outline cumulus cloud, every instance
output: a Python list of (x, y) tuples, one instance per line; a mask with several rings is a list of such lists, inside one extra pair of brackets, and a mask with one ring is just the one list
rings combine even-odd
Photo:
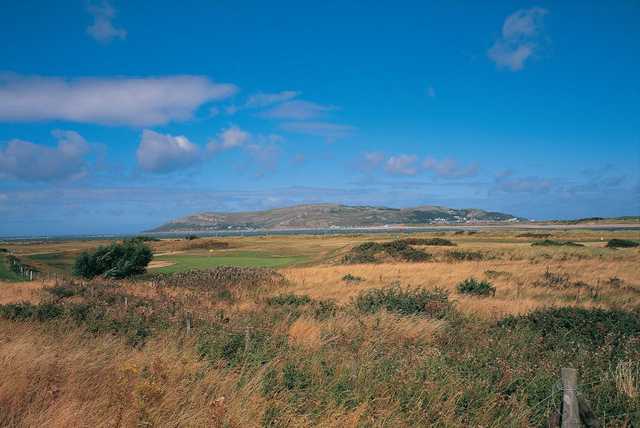
[(458, 162), (453, 159), (446, 159), (439, 161), (433, 158), (428, 158), (422, 163), (425, 169), (434, 173), (439, 177), (446, 178), (464, 178), (473, 176), (477, 174), (479, 168), (477, 164), (471, 164), (465, 167), (458, 164)]
[(523, 9), (519, 10), (507, 17), (503, 25), (501, 37), (491, 46), (487, 53), (489, 58), (500, 68), (507, 68), (513, 71), (521, 70), (524, 66), (526, 61), (538, 50), (540, 44), (539, 40), (542, 29), (544, 16), (548, 14), (548, 10), (538, 7), (534, 7), (529, 9)]
[(353, 126), (332, 123), (328, 122), (285, 122), (280, 125), (281, 129), (288, 132), (296, 133), (314, 136), (323, 137), (330, 141), (346, 137), (353, 133), (355, 129)]
[(202, 104), (227, 98), (238, 90), (234, 85), (215, 83), (203, 76), (191, 76), (187, 75), (159, 77), (133, 78), (91, 78), (69, 79), (52, 77), (22, 76), (15, 74), (1, 74), (0, 79), (0, 121), (23, 121), (62, 120), (75, 122), (145, 126), (164, 124), (172, 121), (189, 120)]
[(0, 148), (0, 177), (5, 177), (13, 179), (28, 181), (49, 181), (79, 178), (87, 174), (87, 162), (86, 157), (90, 151), (90, 146), (84, 138), (75, 131), (61, 130), (55, 130), (52, 134), (57, 140), (57, 146), (53, 148), (17, 139), (9, 141), (4, 148)]
[(231, 126), (219, 132), (217, 138), (209, 142), (206, 149), (210, 152), (214, 152), (226, 150), (242, 146), (251, 139), (251, 134), (236, 126)]
[(137, 150), (137, 157), (138, 163), (144, 171), (155, 173), (166, 173), (190, 167), (200, 161), (201, 157), (201, 151), (198, 146), (192, 143), (185, 136), (175, 136), (162, 134), (149, 130), (144, 130), (140, 144)]
[(328, 112), (336, 109), (335, 107), (322, 105), (304, 100), (293, 100), (281, 103), (261, 114), (262, 117), (274, 119), (299, 120), (307, 120), (316, 118), (323, 115)]
[(386, 161), (385, 166), (385, 170), (391, 174), (400, 175), (416, 175), (418, 171), (416, 164), (418, 158), (414, 155), (407, 155), (403, 154), (403, 155), (392, 156)]
[(88, 7), (88, 12), (93, 16), (93, 24), (87, 27), (87, 33), (97, 41), (103, 43), (108, 43), (115, 39), (125, 40), (127, 33), (125, 29), (114, 27), (113, 22), (117, 11), (112, 7), (108, 1), (103, 1), (99, 4), (90, 4)]

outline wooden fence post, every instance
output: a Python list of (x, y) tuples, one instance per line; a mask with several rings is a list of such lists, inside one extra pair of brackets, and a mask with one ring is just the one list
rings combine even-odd
[(570, 368), (561, 368), (561, 377), (563, 389), (562, 421), (561, 428), (578, 428), (581, 426), (579, 413), (579, 409), (577, 397), (577, 373), (576, 369)]

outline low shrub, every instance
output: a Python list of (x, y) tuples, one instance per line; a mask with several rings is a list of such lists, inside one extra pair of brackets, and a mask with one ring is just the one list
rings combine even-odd
[(81, 293), (83, 290), (78, 286), (72, 283), (63, 283), (55, 286), (43, 289), (47, 292), (60, 299), (68, 298)]
[(350, 250), (343, 258), (342, 262), (347, 264), (364, 263), (376, 263), (380, 258), (389, 257), (396, 261), (413, 262), (417, 262), (426, 261), (431, 259), (431, 255), (421, 250), (416, 249), (412, 247), (406, 242), (402, 240), (397, 240), (383, 243), (371, 242), (366, 242), (359, 245)]
[(485, 259), (482, 253), (474, 251), (453, 250), (446, 252), (446, 256), (449, 260), (456, 261), (479, 261)]
[(488, 296), (490, 295), (495, 296), (496, 289), (490, 282), (483, 280), (479, 281), (474, 278), (468, 278), (463, 281), (457, 285), (457, 289), (459, 293), (463, 294), (467, 294), (481, 296)]
[(549, 233), (545, 233), (525, 232), (527, 233), (522, 233), (515, 236), (517, 237), (542, 239), (547, 238), (552, 236), (553, 235)]
[(398, 284), (387, 288), (364, 290), (353, 301), (354, 306), (361, 312), (368, 313), (374, 313), (383, 309), (388, 311), (405, 315), (424, 315), (436, 318), (442, 318), (448, 313), (451, 308), (451, 304), (448, 299), (448, 294), (444, 291), (436, 289), (432, 291), (421, 288), (413, 289), (402, 289)]
[(186, 237), (185, 235), (185, 240), (194, 240), (199, 239), (199, 236), (195, 235), (187, 235)]
[(627, 311), (592, 308), (588, 309), (575, 307), (564, 307), (549, 309), (540, 309), (526, 315), (506, 317), (498, 323), (498, 327), (509, 328), (525, 327), (536, 331), (546, 340), (552, 342), (563, 342), (564, 347), (573, 343), (580, 343), (592, 346), (599, 346), (607, 342), (620, 342), (623, 338), (640, 337), (640, 313)]
[(270, 297), (266, 299), (267, 304), (272, 305), (280, 305), (299, 306), (308, 304), (312, 302), (312, 299), (307, 295), (281, 294), (281, 295)]
[(402, 240), (410, 245), (436, 246), (455, 246), (458, 245), (448, 239), (440, 238), (407, 238)]
[(356, 283), (364, 281), (365, 280), (361, 277), (352, 275), (351, 273), (347, 274), (342, 277), (342, 281), (344, 281), (350, 283)]
[(535, 246), (563, 246), (580, 247), (584, 247), (584, 245), (570, 241), (560, 241), (548, 239), (544, 239), (544, 240), (534, 242), (530, 245)]
[(611, 248), (631, 248), (640, 246), (640, 243), (639, 243), (635, 241), (624, 239), (619, 239), (615, 238), (617, 239), (612, 239), (608, 241), (606, 247)]

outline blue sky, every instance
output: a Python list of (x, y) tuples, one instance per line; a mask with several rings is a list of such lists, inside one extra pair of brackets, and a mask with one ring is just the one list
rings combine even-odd
[(428, 204), (496, 210), (536, 219), (637, 215), (640, 209), (640, 2), (629, 0), (614, 2), (480, 2), (412, 1), (392, 2), (197, 1), (159, 2), (22, 1), (3, 2), (0, 27), (0, 235), (136, 232), (193, 212), (250, 210), (319, 202), (407, 207)]

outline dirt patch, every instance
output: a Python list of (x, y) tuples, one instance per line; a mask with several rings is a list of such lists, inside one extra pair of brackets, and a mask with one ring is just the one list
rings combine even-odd
[(175, 264), (175, 262), (161, 260), (157, 260), (155, 261), (151, 261), (148, 265), (148, 269), (161, 268), (171, 266)]

